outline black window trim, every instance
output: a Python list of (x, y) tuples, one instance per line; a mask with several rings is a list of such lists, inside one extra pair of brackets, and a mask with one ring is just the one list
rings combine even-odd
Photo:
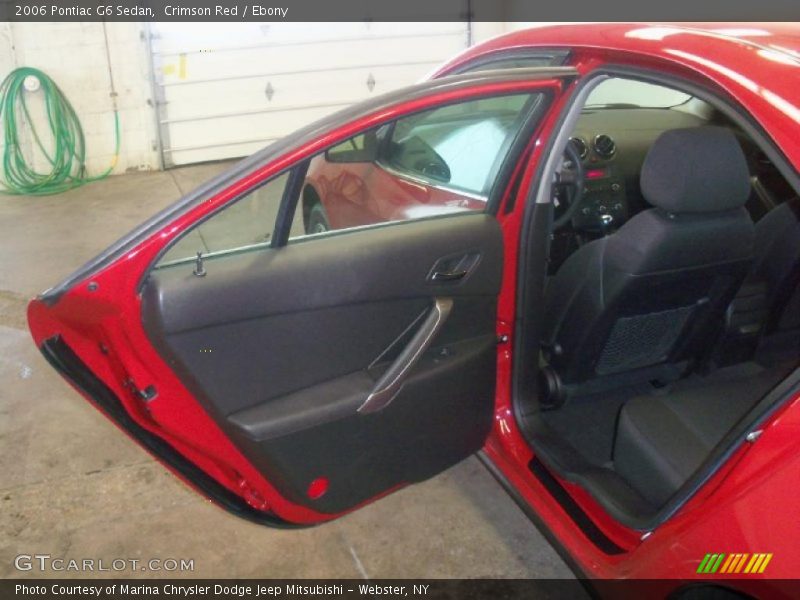
[[(438, 78), (469, 73), (475, 73), (493, 69), (496, 64), (505, 61), (544, 58), (551, 58), (551, 63), (540, 68), (564, 66), (570, 58), (571, 50), (567, 48), (551, 47), (528, 47), (524, 48), (517, 48), (496, 50), (479, 56), (437, 75)], [(508, 70), (530, 68), (539, 68), (537, 67), (507, 67)]]

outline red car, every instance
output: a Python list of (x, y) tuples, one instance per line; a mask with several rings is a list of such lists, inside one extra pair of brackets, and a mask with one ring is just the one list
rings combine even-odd
[(692, 580), (696, 585), (770, 597), (790, 596), (779, 580), (796, 577), (800, 556), (797, 491), (800, 480), (800, 291), (800, 33), (790, 25), (612, 25), (543, 26), (498, 37), (458, 55), (426, 82), (348, 108), (262, 150), (149, 220), (29, 305), (29, 323), (35, 342), (53, 366), (111, 419), (198, 491), (240, 516), (271, 526), (294, 527), (327, 521), (441, 471), (475, 452), (581, 575), (596, 578), (652, 578), (663, 595)]

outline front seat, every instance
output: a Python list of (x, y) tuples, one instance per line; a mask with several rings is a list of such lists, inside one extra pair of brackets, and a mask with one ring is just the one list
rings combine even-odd
[(658, 137), (647, 154), (640, 175), (642, 195), (654, 207), (637, 214), (612, 235), (585, 244), (569, 257), (548, 284), (545, 299), (543, 343), (549, 366), (542, 370), (545, 395), (543, 404), (557, 404), (567, 395), (649, 380), (674, 380), (702, 360), (723, 325), (725, 311), (752, 265), (754, 226), (744, 206), (751, 188), (745, 157), (733, 133), (722, 127), (703, 127), (666, 131)]
[(757, 281), (763, 281), (766, 288), (768, 315), (764, 329), (764, 334), (796, 332), (800, 329), (800, 198), (795, 198), (781, 204), (769, 212), (756, 223), (755, 230), (756, 241), (755, 248), (756, 257), (751, 278)]

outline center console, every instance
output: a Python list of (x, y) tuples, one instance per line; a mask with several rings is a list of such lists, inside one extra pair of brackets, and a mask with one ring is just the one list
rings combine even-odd
[(573, 218), (573, 228), (578, 231), (595, 232), (603, 232), (617, 228), (623, 224), (629, 216), (625, 190), (625, 183), (623, 177), (615, 173), (613, 167), (606, 166), (601, 168), (591, 168), (586, 170), (585, 175), (583, 194), (580, 205)]

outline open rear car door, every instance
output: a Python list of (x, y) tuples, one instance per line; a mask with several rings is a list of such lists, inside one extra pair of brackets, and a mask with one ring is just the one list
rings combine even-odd
[[(36, 343), (50, 363), (97, 407), (193, 487), (231, 511), (268, 525), (309, 524), (330, 519), (402, 486), (431, 477), (480, 449), (493, 423), (496, 368), (496, 308), (503, 270), (503, 238), (494, 212), (514, 166), (518, 163), (573, 70), (557, 68), (492, 71), (442, 78), (367, 101), (310, 126), (252, 156), (140, 226), (67, 279), (30, 302), (29, 323)], [(522, 94), (530, 101), (509, 142), (497, 152), (496, 181), (507, 182), (487, 196), (487, 211), (450, 209), (434, 216), (313, 235), (291, 236), (309, 161), (333, 145), (406, 116), (467, 101)], [(252, 191), (282, 176), (284, 181), (265, 243), (182, 261), (162, 259), (193, 231)]]

